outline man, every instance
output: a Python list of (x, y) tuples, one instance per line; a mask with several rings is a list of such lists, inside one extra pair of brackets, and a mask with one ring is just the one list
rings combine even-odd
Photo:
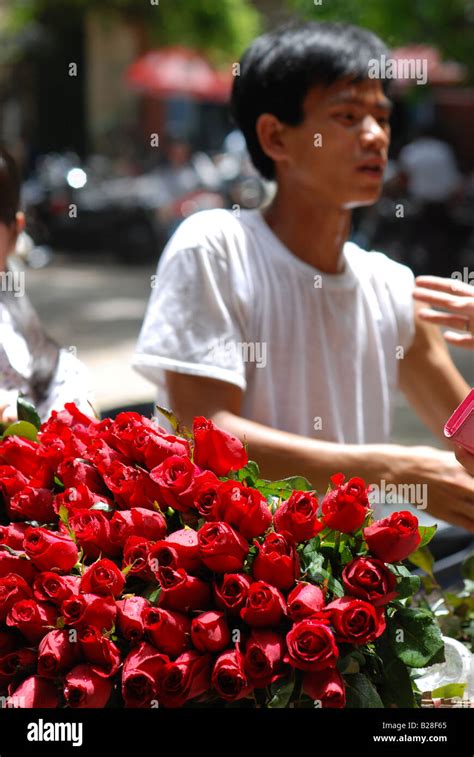
[(256, 39), (243, 56), (233, 89), (232, 110), (257, 170), (278, 185), (274, 199), (264, 211), (212, 210), (193, 215), (179, 227), (163, 254), (138, 343), (135, 367), (159, 387), (158, 402), (172, 408), (184, 424), (190, 425), (194, 415), (203, 415), (248, 442), (250, 456), (259, 462), (263, 475), (273, 478), (294, 474), (305, 475), (319, 491), (325, 491), (330, 476), (338, 471), (392, 484), (428, 483), (429, 511), (433, 515), (474, 532), (474, 481), (451, 453), (427, 447), (406, 447), (389, 444), (394, 393), (399, 385), (428, 427), (441, 439), (443, 424), (469, 388), (452, 363), (438, 329), (414, 317), (412, 295), (414, 283), (412, 272), (379, 253), (367, 253), (348, 241), (352, 207), (374, 203), (379, 197), (390, 137), (390, 106), (381, 81), (368, 78), (369, 61), (387, 53), (383, 43), (368, 30), (342, 25), (308, 23), (298, 27), (283, 28)]

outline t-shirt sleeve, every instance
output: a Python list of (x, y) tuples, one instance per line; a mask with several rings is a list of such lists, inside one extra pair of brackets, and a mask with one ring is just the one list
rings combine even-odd
[(415, 278), (411, 269), (407, 266), (399, 263), (391, 259), (384, 255), (385, 261), (385, 284), (390, 299), (397, 323), (398, 329), (398, 344), (403, 347), (405, 353), (407, 352), (413, 341), (415, 334), (415, 309), (413, 296), (413, 292), (415, 285)]
[(152, 278), (152, 290), (133, 361), (133, 368), (164, 391), (164, 371), (171, 371), (218, 379), (237, 385), (245, 392), (246, 386), (245, 367), (242, 351), (238, 346), (243, 343), (246, 326), (245, 289), (241, 267), (231, 263), (229, 252), (218, 247), (212, 249), (209, 244), (176, 249), (172, 240), (166, 249), (158, 266), (157, 275)]

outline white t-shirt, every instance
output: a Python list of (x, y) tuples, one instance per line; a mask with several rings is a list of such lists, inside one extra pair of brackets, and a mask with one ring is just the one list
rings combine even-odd
[(186, 219), (171, 238), (161, 257), (133, 363), (136, 370), (158, 386), (158, 403), (169, 408), (164, 379), (166, 370), (209, 377), (235, 384), (243, 390), (242, 416), (279, 429), (318, 439), (344, 443), (381, 443), (389, 440), (394, 396), (398, 383), (398, 363), (412, 342), (414, 332), (413, 275), (409, 269), (378, 252), (366, 252), (348, 241), (343, 247), (344, 269), (340, 274), (325, 274), (295, 256), (273, 233), (258, 210), (242, 210), (239, 218), (231, 211), (218, 209), (199, 212)]

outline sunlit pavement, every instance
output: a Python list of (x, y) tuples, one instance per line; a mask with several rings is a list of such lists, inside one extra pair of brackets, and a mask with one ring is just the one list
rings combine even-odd
[[(44, 269), (27, 271), (26, 286), (29, 295), (49, 333), (62, 345), (76, 348), (78, 357), (88, 366), (96, 399), (96, 409), (103, 411), (114, 407), (152, 401), (154, 397), (154, 387), (131, 369), (130, 363), (150, 292), (150, 277), (155, 271), (156, 265), (138, 266), (118, 265), (113, 259), (60, 255)], [(401, 395), (396, 402), (394, 441), (410, 444), (439, 444), (413, 414)], [(452, 353), (456, 363), (468, 382), (474, 385), (474, 353), (453, 348)]]

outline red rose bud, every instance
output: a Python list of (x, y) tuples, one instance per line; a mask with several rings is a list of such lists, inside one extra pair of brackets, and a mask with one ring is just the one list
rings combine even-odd
[(32, 598), (32, 592), (30, 587), (23, 577), (13, 573), (0, 578), (0, 621), (4, 624), (7, 615), (16, 602), (26, 599)]
[(252, 570), (255, 579), (268, 582), (280, 589), (286, 590), (293, 586), (300, 573), (299, 562), (294, 545), (283, 535), (275, 532), (271, 532), (265, 537), (264, 541), (258, 548), (258, 553), (253, 563)]
[(337, 669), (330, 669), (317, 672), (309, 672), (304, 674), (302, 687), (304, 692), (314, 701), (320, 701), (322, 707), (329, 708), (344, 708), (346, 703), (345, 686), (342, 676)]
[(24, 554), (16, 555), (9, 554), (6, 550), (0, 550), (0, 578), (6, 577), (10, 574), (15, 574), (21, 577), (29, 584), (31, 584), (38, 572), (33, 564), (30, 560), (24, 558)]
[(69, 573), (78, 561), (78, 550), (76, 545), (72, 539), (67, 535), (56, 532), (52, 532), (44, 528), (35, 528), (31, 527), (25, 532), (24, 545), (24, 550), (37, 569), (41, 571), (47, 571), (54, 568), (63, 573)]
[(112, 677), (118, 670), (121, 663), (121, 657), (120, 652), (115, 643), (105, 636), (93, 626), (88, 626), (79, 631), (79, 645), (86, 660), (92, 667), (93, 672), (102, 677)]
[(319, 522), (317, 517), (318, 507), (318, 498), (309, 492), (297, 491), (293, 491), (288, 500), (282, 503), (277, 509), (273, 516), (274, 526), (276, 531), (281, 533), (286, 532), (292, 535), (295, 542), (301, 542), (309, 540), (323, 529), (323, 524)]
[(271, 513), (266, 500), (258, 490), (243, 486), (240, 482), (229, 480), (221, 485), (219, 492), (216, 508), (217, 519), (229, 523), (237, 528), (247, 540), (262, 535), (270, 526), (272, 519)]
[(2, 687), (19, 676), (23, 677), (36, 671), (37, 664), (38, 660), (37, 651), (26, 647), (14, 650), (0, 658), (0, 682)]
[(81, 591), (87, 593), (92, 593), (104, 596), (110, 595), (119, 596), (121, 593), (125, 584), (125, 579), (121, 571), (111, 560), (104, 558), (94, 563), (86, 570), (82, 576), (80, 586)]
[(65, 488), (78, 486), (80, 484), (84, 484), (90, 490), (98, 494), (107, 495), (107, 489), (101, 476), (92, 464), (76, 458), (70, 457), (63, 460), (58, 467), (57, 474)]
[(55, 678), (71, 668), (80, 660), (80, 650), (76, 640), (71, 640), (71, 634), (66, 630), (52, 630), (43, 637), (39, 645), (37, 654), (38, 666), (38, 674), (47, 677)]
[(244, 698), (249, 695), (252, 690), (252, 686), (245, 671), (245, 663), (243, 654), (237, 650), (222, 653), (217, 659), (214, 665), (211, 678), (212, 686), (219, 696), (228, 701), (235, 701)]
[(159, 465), (167, 458), (173, 456), (178, 456), (189, 457), (189, 442), (172, 435), (163, 434), (157, 435), (153, 434), (148, 436), (145, 443), (142, 447), (142, 450), (146, 467), (151, 470)]
[(382, 561), (375, 558), (365, 557), (359, 557), (346, 565), (342, 574), (343, 583), (347, 593), (371, 603), (375, 606), (385, 605), (399, 594), (394, 590), (396, 586), (396, 577), (385, 565)]
[(19, 492), (12, 496), (7, 505), (7, 512), (9, 517), (13, 520), (36, 520), (40, 522), (50, 522), (55, 521), (56, 517), (53, 505), (54, 496), (49, 489), (26, 486)]
[(184, 569), (180, 568), (174, 570), (168, 567), (159, 568), (159, 580), (162, 590), (160, 596), (160, 606), (167, 609), (176, 610), (180, 612), (187, 612), (195, 610), (201, 610), (208, 606), (210, 601), (210, 587), (208, 583), (196, 577), (189, 575)]
[(150, 640), (158, 650), (171, 657), (176, 657), (190, 647), (190, 636), (191, 622), (189, 618), (182, 614), (157, 607), (149, 607), (144, 612), (144, 627)]
[(189, 458), (181, 456), (171, 456), (164, 460), (161, 464), (150, 471), (150, 477), (157, 485), (160, 493), (161, 499), (167, 505), (178, 511), (187, 511), (189, 507), (181, 496), (189, 487), (193, 478), (199, 471), (196, 465), (192, 463)]
[(158, 696), (159, 702), (168, 708), (181, 707), (184, 703), (197, 697), (207, 692), (210, 686), (210, 675), (211, 655), (202, 655), (194, 651), (182, 653), (174, 662), (169, 662), (163, 667), (158, 680)]
[(223, 612), (207, 611), (192, 620), (191, 629), (191, 637), (194, 647), (201, 652), (208, 652), (213, 653), (221, 651), (229, 645), (231, 638), (230, 631)]
[(241, 618), (250, 626), (259, 628), (266, 627), (268, 628), (278, 626), (282, 619), (286, 611), (286, 604), (283, 596), (279, 590), (273, 586), (262, 581), (256, 581), (249, 586), (246, 605), (240, 612)]
[(117, 621), (118, 629), (123, 637), (132, 644), (142, 639), (145, 631), (144, 624), (144, 616), (145, 610), (151, 605), (146, 599), (140, 596), (131, 596), (117, 602)]
[(333, 633), (325, 624), (311, 618), (307, 618), (296, 623), (286, 636), (288, 652), (284, 660), (294, 667), (305, 671), (319, 671), (335, 667), (339, 653)]
[(0, 545), (5, 545), (15, 550), (23, 551), (23, 541), (25, 532), (29, 526), (24, 523), (11, 523), (7, 526), (0, 526)]
[(13, 466), (11, 465), (0, 465), (0, 491), (7, 502), (12, 497), (26, 487), (29, 483), (29, 479)]
[(121, 551), (120, 546), (112, 541), (111, 525), (109, 520), (104, 512), (95, 510), (78, 510), (69, 516), (68, 526), (73, 531), (77, 541), (87, 558), (96, 559), (101, 555), (112, 557), (119, 555)]
[(253, 629), (247, 642), (244, 660), (245, 668), (248, 675), (253, 685), (257, 688), (265, 687), (269, 685), (277, 679), (283, 663), (283, 657), (285, 649), (285, 640), (282, 635), (268, 630), (261, 630)]
[(143, 580), (148, 581), (153, 578), (153, 574), (149, 567), (149, 562), (150, 542), (143, 537), (135, 536), (130, 536), (125, 543), (123, 553), (123, 571), (128, 570), (129, 574), (137, 577)]
[(23, 599), (15, 603), (8, 613), (6, 621), (7, 626), (14, 627), (19, 630), (29, 642), (36, 643), (45, 635), (51, 626), (55, 626), (58, 615), (56, 608), (49, 604), (36, 602), (34, 599)]
[(165, 537), (167, 529), (166, 520), (162, 514), (158, 512), (143, 508), (136, 507), (130, 510), (115, 511), (110, 522), (110, 527), (113, 540), (122, 546), (130, 536), (139, 536), (152, 541), (156, 541)]
[(126, 708), (150, 707), (152, 703), (157, 697), (157, 682), (164, 667), (169, 661), (167, 656), (159, 652), (150, 644), (143, 642), (130, 652), (124, 662), (122, 674), (122, 694)]
[(175, 548), (170, 546), (164, 541), (159, 541), (150, 547), (148, 555), (148, 566), (151, 572), (158, 581), (160, 568), (165, 567), (175, 570), (179, 567), (178, 554)]
[(298, 583), (296, 587), (291, 591), (287, 598), (288, 614), (294, 622), (299, 621), (321, 611), (324, 607), (325, 602), (324, 595), (321, 589), (313, 584), (305, 583)]
[[(50, 472), (38, 453), (39, 448), (37, 443), (18, 436), (11, 435), (5, 438), (2, 442), (0, 450), (0, 461), (4, 466), (8, 466), (15, 469), (29, 480), (30, 484), (49, 488), (49, 484), (52, 477)], [(30, 483), (32, 479), (35, 479), (35, 484)], [(42, 462), (44, 470), (41, 475)], [(11, 477), (7, 473), (7, 478)]]
[[(150, 554), (155, 556), (161, 565), (170, 565), (172, 561), (170, 558), (176, 556), (176, 567), (180, 567), (190, 572), (196, 571), (201, 565), (199, 554), (198, 536), (196, 530), (189, 528), (185, 528), (174, 532), (167, 537), (164, 541), (157, 542), (151, 549)], [(166, 548), (170, 548), (174, 551), (166, 553)]]
[(223, 522), (205, 523), (198, 531), (199, 555), (203, 563), (211, 570), (218, 573), (234, 572), (241, 570), (248, 552), (248, 542), (228, 524)]
[(211, 470), (218, 476), (224, 476), (232, 470), (237, 470), (247, 465), (248, 455), (241, 441), (234, 436), (216, 427), (211, 420), (201, 417), (196, 417), (193, 424), (194, 444), (194, 461), (199, 467)]
[(104, 475), (104, 480), (110, 490), (114, 495), (115, 500), (121, 508), (126, 509), (137, 507), (147, 508), (153, 510), (155, 501), (159, 500), (160, 496), (160, 490), (156, 483), (151, 479), (147, 471), (117, 462), (113, 462), (110, 467)]
[(328, 527), (346, 533), (352, 533), (358, 530), (363, 524), (369, 509), (369, 504), (365, 482), (360, 478), (352, 478), (344, 485), (344, 474), (337, 474), (331, 477), (331, 481), (336, 484), (336, 488), (329, 492), (322, 501), (322, 512), (324, 524)]
[(408, 511), (394, 512), (386, 518), (375, 522), (370, 526), (364, 529), (364, 537), (371, 553), (384, 562), (394, 563), (404, 560), (418, 548), (421, 540), (418, 530), (418, 518)]
[(92, 594), (77, 594), (63, 601), (61, 608), (61, 612), (65, 619), (65, 624), (73, 627), (82, 628), (88, 626), (93, 626), (99, 630), (105, 631), (109, 631), (115, 623), (117, 612), (116, 604), (112, 596), (105, 597)]
[(188, 506), (196, 510), (201, 517), (208, 521), (217, 520), (216, 511), (218, 496), (222, 483), (212, 471), (206, 470), (201, 473), (196, 475), (191, 482), (189, 488), (185, 490), (181, 496)]
[(223, 576), (219, 586), (215, 581), (213, 585), (215, 601), (217, 606), (232, 616), (239, 616), (242, 609), (246, 603), (251, 580), (246, 574), (234, 574), (228, 573)]
[(68, 706), (74, 708), (101, 708), (105, 707), (110, 697), (113, 685), (111, 680), (97, 674), (89, 664), (81, 664), (72, 669), (65, 677), (64, 696)]
[(326, 609), (330, 614), (331, 622), (338, 642), (360, 645), (372, 642), (385, 631), (385, 618), (382, 608), (376, 608), (371, 604), (362, 600), (352, 598), (347, 596), (335, 600), (327, 605)]
[(39, 574), (35, 577), (33, 585), (33, 593), (36, 600), (44, 602), (52, 602), (59, 607), (65, 599), (79, 592), (80, 576), (62, 576), (52, 572), (47, 571)]
[(33, 708), (50, 709), (59, 707), (59, 695), (55, 683), (46, 678), (34, 675), (26, 679), (11, 693), (10, 698), (13, 703), (15, 708)]

